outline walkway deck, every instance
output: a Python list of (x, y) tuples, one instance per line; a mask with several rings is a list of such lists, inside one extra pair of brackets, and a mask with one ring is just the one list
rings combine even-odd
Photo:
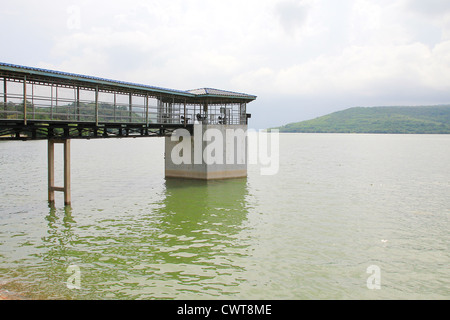
[(123, 137), (144, 137), (165, 135), (180, 127), (191, 129), (193, 124), (199, 122), (210, 124), (246, 124), (249, 117), (246, 108), (247, 103), (255, 100), (256, 96), (216, 89), (206, 88), (183, 91), (63, 72), (9, 64), (0, 63), (0, 140), (9, 139), (61, 139), (76, 138), (81, 139)]

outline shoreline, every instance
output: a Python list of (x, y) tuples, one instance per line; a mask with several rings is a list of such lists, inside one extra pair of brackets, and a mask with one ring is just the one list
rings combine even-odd
[(16, 283), (13, 279), (12, 281), (0, 281), (0, 301), (3, 300), (32, 300), (32, 299), (28, 294), (26, 291), (21, 292), (21, 288), (22, 289), (20, 285), (17, 286), (17, 281)]
[(3, 300), (31, 300), (15, 292), (12, 292), (6, 289), (0, 289), (0, 301)]

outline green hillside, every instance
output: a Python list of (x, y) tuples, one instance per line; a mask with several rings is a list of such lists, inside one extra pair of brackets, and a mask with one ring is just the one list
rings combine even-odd
[(288, 124), (274, 129), (278, 129), (282, 132), (326, 133), (378, 133), (433, 134), (450, 134), (450, 105), (442, 105), (438, 106), (402, 107), (356, 107), (336, 112), (311, 120)]

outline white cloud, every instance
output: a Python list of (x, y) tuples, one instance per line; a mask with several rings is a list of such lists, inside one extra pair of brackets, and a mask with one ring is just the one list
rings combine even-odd
[(290, 35), (294, 34), (297, 29), (301, 29), (306, 23), (308, 16), (309, 11), (313, 2), (305, 0), (283, 0), (285, 1), (278, 2), (275, 6), (275, 11), (280, 23), (283, 27), (286, 33), (290, 34)]
[[(416, 21), (416, 25), (419, 24), (423, 28), (429, 30), (429, 26), (434, 26), (436, 34), (437, 32), (442, 40), (450, 40), (450, 1), (446, 0), (429, 0), (425, 1), (417, 0), (404, 0), (403, 5), (405, 12), (411, 14)], [(432, 34), (428, 34), (428, 36), (433, 36)]]
[[(353, 104), (357, 97), (366, 97), (367, 101), (390, 102), (389, 97), (399, 95), (406, 101), (415, 99), (411, 93), (419, 92), (432, 98), (438, 92), (449, 92), (440, 96), (450, 98), (449, 59), (450, 45), (450, 6), (448, 1), (392, 0), (277, 0), (221, 1), (189, 0), (158, 1), (130, 0), (126, 2), (81, 0), (75, 4), (71, 1), (18, 1), (6, 3), (0, 14), (0, 27), (9, 31), (0, 37), (9, 46), (2, 52), (5, 62), (18, 63), (178, 89), (188, 89), (206, 86), (251, 93), (259, 96), (256, 105), (267, 95), (285, 97), (292, 95), (298, 98), (304, 95), (328, 105), (335, 97)], [(19, 16), (25, 25), (8, 29)], [(74, 13), (79, 13), (79, 20), (71, 20)], [(79, 10), (67, 10), (76, 5)]]
[(434, 18), (437, 17), (450, 14), (450, 2), (447, 0), (429, 0), (425, 1), (421, 0), (405, 0), (405, 6), (416, 12), (423, 15), (427, 15)]
[(450, 91), (450, 41), (438, 45), (432, 49), (420, 43), (414, 43), (406, 45), (392, 46), (352, 46), (347, 48), (339, 55), (321, 55), (311, 60), (278, 70), (263, 68), (239, 76), (234, 80), (242, 84), (247, 83), (255, 84), (252, 89), (273, 94), (280, 94), (316, 96), (327, 95), (335, 96), (352, 95), (376, 97), (397, 92), (402, 95), (407, 94), (409, 89), (412, 96), (415, 90), (429, 89), (433, 91)]

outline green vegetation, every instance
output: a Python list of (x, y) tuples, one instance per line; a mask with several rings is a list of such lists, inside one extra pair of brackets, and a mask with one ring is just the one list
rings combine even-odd
[(410, 134), (450, 134), (450, 105), (442, 105), (438, 106), (402, 107), (356, 107), (336, 112), (311, 120), (288, 124), (274, 129), (278, 129), (283, 132), (324, 133), (387, 133)]
[[(30, 120), (50, 120), (73, 121), (86, 121), (94, 122), (96, 115), (95, 103), (81, 103), (77, 105), (73, 103), (57, 106), (35, 106), (27, 99), (27, 118)], [(130, 112), (129, 108), (124, 106), (117, 106), (115, 107), (111, 104), (99, 102), (98, 107), (98, 118), (99, 122), (145, 122), (145, 116), (142, 108), (135, 108)], [(23, 119), (24, 107), (24, 103), (13, 103), (9, 102), (5, 106), (2, 102), (0, 105), (0, 118), (7, 119)]]
[[(95, 122), (97, 118), (100, 123), (144, 123), (146, 120), (144, 107), (133, 106), (132, 110), (127, 106), (123, 106), (99, 102), (97, 110), (94, 102), (88, 103), (80, 102), (79, 104), (73, 103), (62, 105), (45, 106), (39, 105), (34, 105), (31, 101), (27, 100), (26, 102), (27, 120), (39, 120), (41, 127), (37, 133), (38, 136), (46, 136), (48, 131), (47, 127), (51, 121), (78, 122)], [(20, 120), (24, 119), (24, 105), (23, 101), (19, 103), (8, 102), (8, 104), (0, 103), (0, 119), (15, 120)], [(89, 136), (92, 129), (79, 127), (75, 123), (68, 125), (70, 129), (77, 129), (80, 136)], [(53, 128), (53, 133), (57, 136), (63, 133), (63, 128)], [(31, 136), (33, 132), (24, 130), (21, 134), (27, 136)], [(102, 135), (106, 129), (98, 128), (96, 134)], [(8, 136), (11, 133), (8, 133), (4, 136)]]

